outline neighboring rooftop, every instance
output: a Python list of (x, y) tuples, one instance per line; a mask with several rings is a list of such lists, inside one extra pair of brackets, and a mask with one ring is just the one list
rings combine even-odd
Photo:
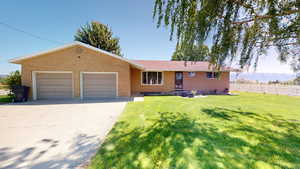
[[(210, 62), (194, 61), (175, 61), (157, 60), (129, 60), (132, 62), (142, 66), (148, 71), (213, 71), (213, 67), (208, 63)], [(232, 71), (234, 70), (229, 67), (224, 67), (220, 70), (223, 71)]]

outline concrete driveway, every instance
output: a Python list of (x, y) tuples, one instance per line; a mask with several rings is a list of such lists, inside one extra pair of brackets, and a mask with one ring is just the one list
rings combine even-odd
[(86, 162), (96, 151), (107, 133), (112, 127), (114, 123), (125, 107), (127, 100), (89, 101), (74, 101), (42, 101), (28, 102), (24, 104), (18, 104), (0, 105), (0, 169), (25, 169), (29, 168), (32, 169), (77, 168)]

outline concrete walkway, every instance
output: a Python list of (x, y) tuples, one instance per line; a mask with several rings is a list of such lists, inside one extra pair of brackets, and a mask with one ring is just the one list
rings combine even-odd
[(77, 168), (88, 160), (96, 151), (108, 132), (112, 127), (114, 123), (125, 107), (127, 100), (103, 100), (99, 101), (87, 101), (83, 102), (79, 101), (41, 101), (29, 102), (21, 104), (16, 104), (0, 105), (0, 169), (52, 169)]

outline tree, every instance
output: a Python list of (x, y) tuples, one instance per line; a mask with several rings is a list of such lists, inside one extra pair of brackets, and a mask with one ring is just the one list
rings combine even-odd
[(157, 27), (164, 25), (170, 27), (170, 40), (175, 36), (177, 39), (177, 43), (187, 47), (196, 44), (203, 44), (212, 36), (212, 43), (210, 46), (211, 54), (208, 60), (218, 68), (227, 62), (238, 61), (241, 68), (254, 64), (255, 67), (260, 56), (266, 54), (271, 49), (277, 49), (280, 61), (285, 62), (291, 62), (292, 68), (296, 71), (300, 70), (300, 0), (288, 0), (284, 1), (280, 0), (155, 0), (153, 13), (153, 17), (157, 19)]
[(74, 37), (75, 40), (78, 41), (85, 43), (100, 49), (113, 53), (117, 55), (121, 56), (121, 49), (119, 43), (119, 38), (113, 36), (112, 30), (106, 25), (102, 24), (98, 22), (91, 22), (91, 23), (81, 27), (76, 33)]
[(21, 85), (21, 74), (18, 70), (14, 72), (11, 72), (8, 76), (4, 78), (4, 84), (7, 85), (11, 90), (13, 86), (16, 85)]
[(172, 60), (177, 60), (192, 61), (207, 61), (209, 56), (209, 48), (205, 45), (197, 45), (199, 46), (193, 45), (192, 48), (184, 48), (180, 46), (182, 45), (177, 45), (176, 49), (173, 54), (172, 56)]

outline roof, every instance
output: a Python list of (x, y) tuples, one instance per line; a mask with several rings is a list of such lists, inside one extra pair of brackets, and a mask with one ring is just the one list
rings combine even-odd
[(72, 43), (68, 44), (52, 49), (37, 53), (24, 56), (11, 59), (11, 60), (8, 61), (11, 63), (20, 64), (21, 62), (21, 61), (29, 59), (40, 56), (50, 53), (51, 53), (62, 50), (72, 47), (76, 46), (80, 46), (97, 52), (106, 54), (117, 59), (122, 60), (130, 64), (135, 67), (141, 69), (145, 69), (140, 65), (138, 65), (138, 64), (131, 61), (125, 58), (114, 54), (106, 51), (81, 42), (75, 41)]
[[(124, 61), (128, 63), (134, 67), (142, 70), (151, 71), (213, 71), (212, 66), (210, 66), (209, 62), (191, 61), (179, 61), (147, 60), (130, 60), (125, 58), (106, 51), (81, 42), (75, 41), (75, 42), (61, 46), (56, 48), (41, 52), (16, 58), (11, 59), (10, 62), (13, 63), (20, 64), (22, 61), (47, 54), (65, 49), (76, 46), (80, 46), (86, 48), (87, 48), (96, 52), (103, 53), (120, 60)], [(224, 67), (220, 70), (223, 71), (237, 71), (228, 67)]]
[[(130, 60), (137, 64), (141, 65), (148, 71), (213, 71), (213, 69), (209, 62), (195, 61), (175, 61), (157, 60)], [(221, 71), (233, 71), (235, 70), (229, 67), (223, 67), (222, 66)]]

